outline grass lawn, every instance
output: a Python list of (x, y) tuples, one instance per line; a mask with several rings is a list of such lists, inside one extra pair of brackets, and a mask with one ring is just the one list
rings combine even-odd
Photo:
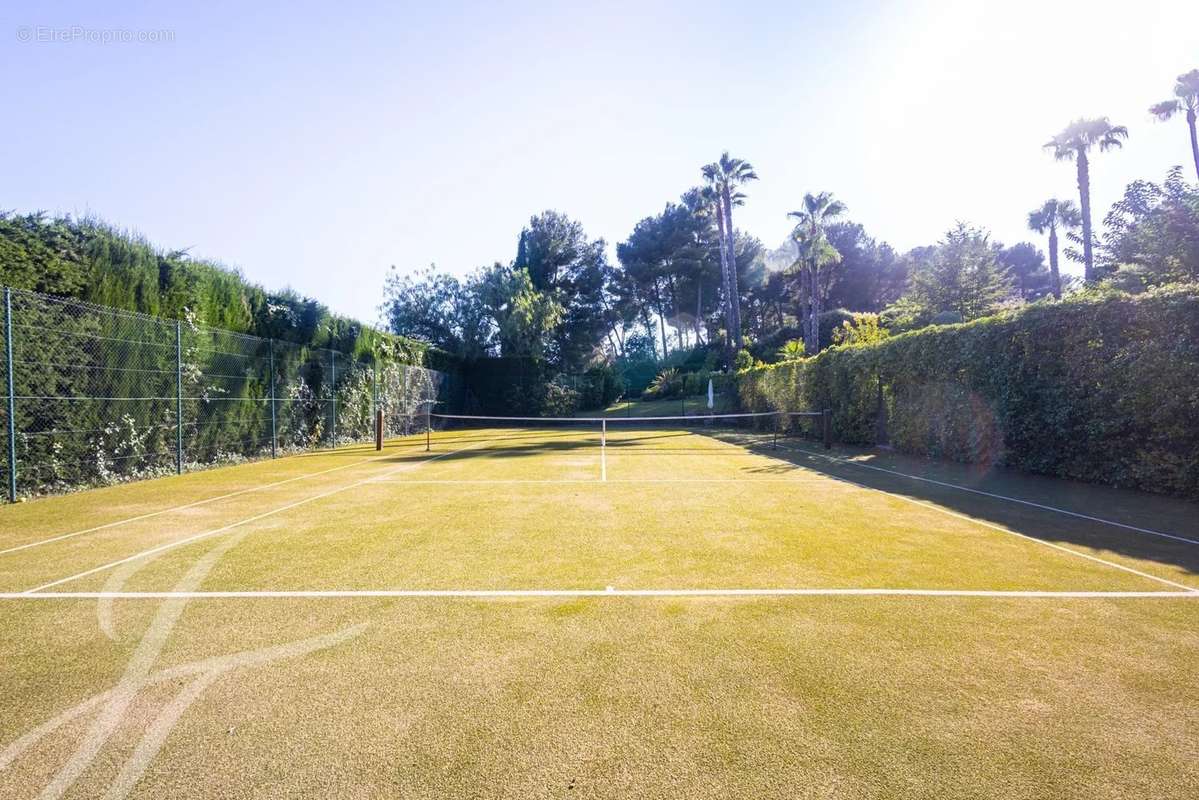
[(1181, 798), (1194, 796), (1199, 770), (1199, 509), (1190, 504), (1111, 489), (784, 440), (733, 432), (610, 427), (605, 447), (590, 429), (439, 431), (428, 454), (423, 439), (390, 441), (383, 452), (353, 447), (38, 500), (0, 511), (0, 797), (879, 797)]
[[(709, 413), (706, 394), (660, 400), (656, 399), (634, 399), (620, 400), (601, 411), (579, 411), (576, 416), (590, 417), (603, 416), (609, 417), (638, 416), (666, 416), (704, 414)], [(735, 398), (731, 394), (724, 393), (714, 396), (714, 413), (728, 413), (736, 410)]]

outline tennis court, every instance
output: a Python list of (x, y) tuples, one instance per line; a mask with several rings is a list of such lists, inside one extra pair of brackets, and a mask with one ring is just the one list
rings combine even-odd
[(1199, 591), (1199, 518), (1193, 505), (1134, 493), (823, 446), (817, 437), (775, 436), (773, 420), (727, 417), (668, 420), (500, 420), (446, 416), (431, 434), (357, 446), (42, 499), (0, 510), (0, 685), (0, 797), (174, 797), (328, 795), (432, 797), (683, 796), (834, 797), (1026, 796), (1179, 797), (1199, 782)]

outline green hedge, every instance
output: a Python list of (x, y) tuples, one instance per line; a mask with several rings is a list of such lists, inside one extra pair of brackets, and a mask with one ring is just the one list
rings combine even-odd
[(1199, 499), (1199, 287), (1187, 284), (1136, 296), (1092, 293), (1061, 302), (1038, 303), (1017, 311), (962, 324), (926, 328), (870, 345), (832, 348), (812, 358), (750, 370), (739, 375), (739, 391), (743, 405), (752, 410), (832, 408), (834, 436), (845, 443), (872, 445), (887, 441), (899, 451), (966, 462), (1002, 465), (1039, 473)]
[(321, 302), (289, 292), (269, 292), (247, 280), (238, 272), (211, 261), (191, 258), (181, 251), (166, 252), (142, 238), (95, 220), (0, 212), (0, 285), (62, 297), (171, 320), (185, 319), (200, 325), (315, 348), (329, 348), (368, 362), (377, 356), (388, 362), (423, 366), (451, 373), (459, 369), (458, 359), (423, 342), (382, 332), (349, 318), (330, 313)]

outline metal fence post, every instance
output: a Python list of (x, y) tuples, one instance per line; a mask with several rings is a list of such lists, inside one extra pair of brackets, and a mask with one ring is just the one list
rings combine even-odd
[(6, 367), (8, 433), (8, 490), (10, 502), (16, 502), (17, 498), (16, 469), (17, 465), (15, 441), (15, 401), (13, 351), (12, 338), (12, 320), (11, 289), (6, 287), (4, 291), (5, 321)]
[(277, 458), (277, 430), (276, 407), (276, 379), (274, 355), (274, 344), (273, 338), (268, 340), (269, 344), (269, 368), (270, 372), (269, 385), (269, 392), (271, 431), (272, 438), (271, 445), (272, 458)]
[(331, 404), (331, 447), (336, 449), (336, 426), (337, 412), (336, 379), (336, 352), (334, 349), (331, 353), (331, 378), (330, 382)]
[(176, 406), (177, 416), (176, 435), (177, 443), (176, 460), (177, 474), (182, 474), (183, 468), (183, 411), (182, 376), (182, 343), (181, 322), (176, 321), (176, 355), (177, 359), (176, 380)]

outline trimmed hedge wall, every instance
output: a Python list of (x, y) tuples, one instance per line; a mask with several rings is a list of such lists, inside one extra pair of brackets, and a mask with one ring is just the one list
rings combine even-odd
[(1012, 312), (967, 323), (925, 328), (870, 345), (827, 349), (814, 358), (748, 370), (739, 376), (740, 401), (749, 410), (831, 408), (836, 440), (865, 445), (888, 443), (906, 453), (973, 463), (1004, 465), (1032, 472), (1199, 499), (1199, 286), (1184, 284), (1140, 295), (1088, 294), (1060, 302), (1040, 303)]
[(50, 218), (42, 214), (17, 215), (0, 210), (0, 285), (80, 300), (92, 304), (173, 320), (186, 318), (204, 326), (316, 348), (329, 348), (367, 362), (378, 356), (385, 361), (422, 366), (454, 374), (461, 368), (458, 358), (421, 341), (380, 331), (349, 318), (333, 314), (322, 304), (289, 291), (269, 293), (240, 274), (217, 263), (188, 257), (185, 253), (163, 251), (142, 238), (93, 219)]

